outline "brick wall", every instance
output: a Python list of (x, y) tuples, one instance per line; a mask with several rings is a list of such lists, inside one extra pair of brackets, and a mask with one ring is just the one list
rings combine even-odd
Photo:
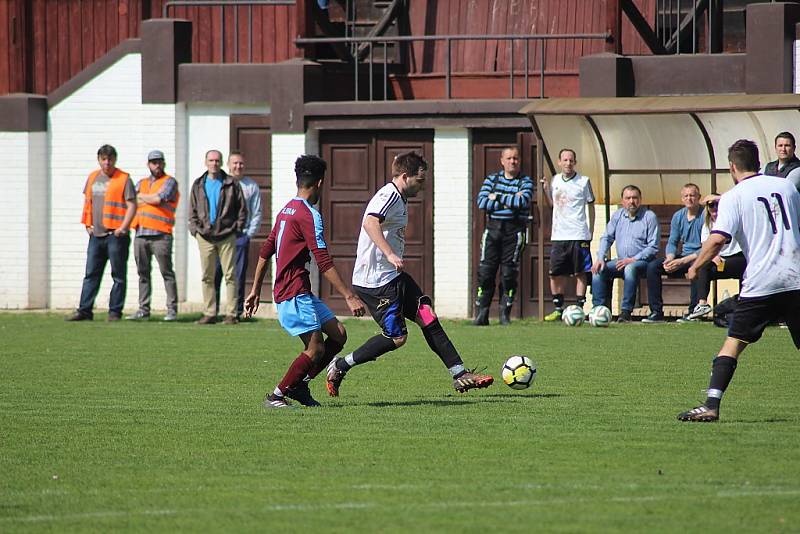
[(434, 136), (434, 178), (433, 182), (434, 202), (434, 285), (436, 311), (440, 316), (464, 318), (468, 317), (470, 296), (471, 242), (470, 236), (471, 222), (471, 142), (469, 130), (462, 128), (436, 129)]

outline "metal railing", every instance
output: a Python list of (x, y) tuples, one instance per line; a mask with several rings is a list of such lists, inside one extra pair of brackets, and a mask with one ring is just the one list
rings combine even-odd
[[(546, 42), (556, 40), (590, 40), (607, 41), (610, 37), (609, 33), (595, 34), (541, 34), (519, 35), (440, 35), (406, 36), (348, 37), (304, 38), (294, 39), (298, 46), (341, 43), (358, 46), (362, 43), (367, 44), (369, 49), (368, 57), (369, 81), (369, 100), (374, 100), (374, 48), (378, 46), (382, 47), (383, 57), (382, 79), (383, 83), (383, 100), (388, 100), (388, 67), (387, 48), (390, 43), (403, 43), (440, 41), (446, 43), (445, 68), (445, 98), (452, 99), (452, 42), (457, 41), (509, 41), (509, 67), (508, 71), (510, 92), (510, 98), (515, 98), (514, 93), (515, 72), (514, 63), (514, 42), (525, 41), (523, 75), (525, 86), (525, 98), (531, 98), (529, 89), (530, 65), (530, 41), (537, 41), (539, 52), (539, 61), (538, 70), (533, 71), (539, 75), (539, 98), (544, 98), (545, 88), (544, 84), (545, 70)], [(359, 101), (359, 62), (356, 61), (354, 67), (354, 100)]]
[[(247, 19), (248, 51), (248, 62), (252, 62), (252, 6), (277, 6), (296, 5), (296, 0), (168, 0), (163, 4), (162, 14), (163, 18), (168, 18), (170, 8), (179, 7), (219, 7), (220, 14), (218, 18), (220, 26), (220, 52), (223, 63), (225, 59), (225, 7), (248, 7)], [(239, 62), (239, 49), (238, 45), (239, 29), (238, 19), (240, 10), (234, 9), (234, 43), (238, 43), (235, 47), (235, 61)]]
[[(657, 0), (655, 18), (655, 32), (661, 39), (661, 43), (669, 52), (678, 54), (687, 53), (695, 54), (700, 53), (711, 53), (721, 51), (722, 46), (721, 37), (713, 30), (722, 26), (722, 0)], [(691, 46), (682, 46), (681, 37), (691, 26)], [(700, 41), (699, 29), (704, 29), (705, 41), (705, 47), (701, 51)]]

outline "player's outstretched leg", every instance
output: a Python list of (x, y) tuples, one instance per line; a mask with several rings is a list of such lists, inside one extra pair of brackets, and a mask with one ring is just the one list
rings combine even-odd
[[(701, 405), (681, 413), (677, 415), (678, 420), (688, 422), (713, 422), (719, 420), (719, 409), (722, 397), (730, 382), (737, 366), (737, 359), (731, 356), (719, 355), (713, 360), (711, 376), (706, 401)], [(735, 340), (736, 343), (742, 343)]]
[(422, 295), (419, 299), (416, 321), (421, 328), (426, 341), (433, 352), (437, 354), (447, 368), (453, 378), (453, 385), (456, 390), (463, 393), (471, 389), (489, 387), (493, 382), (493, 376), (476, 373), (475, 369), (470, 370), (466, 369), (460, 356), (435, 315), (430, 298)]
[(383, 354), (396, 349), (405, 343), (406, 336), (402, 336), (397, 338), (390, 338), (380, 334), (369, 339), (360, 347), (353, 352), (342, 358), (334, 358), (327, 367), (327, 379), (326, 386), (330, 396), (335, 397), (339, 395), (339, 389), (342, 381), (349, 370), (354, 366), (373, 361)]

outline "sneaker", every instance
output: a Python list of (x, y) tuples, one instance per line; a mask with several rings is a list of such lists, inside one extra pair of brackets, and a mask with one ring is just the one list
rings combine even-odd
[(554, 311), (544, 317), (544, 321), (548, 322), (559, 321), (561, 320), (562, 315), (562, 311), (560, 310), (554, 310)]
[(698, 319), (712, 312), (712, 307), (707, 304), (697, 304), (693, 310), (685, 317), (688, 319)]
[(285, 394), (288, 397), (298, 402), (302, 405), (308, 407), (317, 407), (322, 405), (317, 401), (312, 396), (307, 382), (303, 381), (301, 384), (295, 387), (288, 389)]
[(339, 369), (336, 364), (341, 358), (336, 357), (331, 361), (327, 368), (327, 377), (326, 386), (329, 396), (336, 397), (339, 395), (339, 387), (347, 372)]
[(493, 376), (478, 374), (475, 369), (464, 371), (464, 373), (453, 379), (453, 386), (458, 392), (463, 393), (471, 389), (482, 388), (489, 387), (493, 382)]
[(683, 316), (677, 319), (677, 323), (685, 324), (686, 323), (692, 323), (699, 322), (699, 318), (693, 318), (692, 319), (691, 314), (684, 314)]
[(616, 323), (628, 323), (632, 322), (631, 311), (626, 310), (622, 310), (616, 321)]
[(195, 324), (204, 325), (212, 324), (216, 323), (216, 317), (214, 316), (203, 315), (200, 319), (195, 322)]
[(75, 311), (75, 312), (65, 318), (65, 321), (71, 322), (78, 321), (93, 321), (93, 316), (79, 311)]
[(263, 402), (263, 407), (268, 409), (277, 408), (292, 408), (291, 404), (282, 396), (274, 395), (276, 394), (272, 393), (267, 395)]
[(163, 317), (163, 321), (168, 322), (172, 322), (177, 320), (177, 312), (175, 311), (168, 311), (164, 318)]
[(231, 315), (225, 316), (222, 322), (225, 325), (233, 325), (238, 324), (239, 321), (236, 317), (236, 316)]
[(125, 317), (126, 320), (149, 320), (150, 318), (150, 314), (142, 311), (143, 310), (139, 310), (134, 313)]
[(122, 317), (121, 313), (113, 312), (109, 312), (107, 317), (107, 321), (110, 322), (114, 322), (119, 321), (123, 318)]
[(719, 415), (718, 410), (711, 409), (703, 405), (697, 407), (682, 413), (678, 414), (677, 418), (681, 421), (694, 422), (713, 422), (719, 420)]
[(662, 323), (666, 322), (663, 312), (653, 312), (641, 321), (644, 323)]

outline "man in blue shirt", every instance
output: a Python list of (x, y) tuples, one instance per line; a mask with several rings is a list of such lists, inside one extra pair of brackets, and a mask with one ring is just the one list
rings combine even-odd
[(222, 266), (226, 283), (226, 300), (224, 324), (236, 324), (238, 320), (236, 314), (237, 288), (235, 272), (235, 257), (236, 237), (244, 231), (247, 214), (247, 209), (241, 187), (234, 179), (221, 170), (222, 154), (219, 150), (209, 150), (205, 157), (207, 172), (195, 180), (191, 188), (189, 218), (189, 228), (191, 235), (197, 239), (202, 269), (202, 283), (204, 303), (204, 314), (197, 324), (212, 324), (216, 323), (217, 299), (214, 284), (216, 266), (218, 259)]
[[(662, 276), (666, 275), (672, 278), (684, 277), (701, 247), (701, 234), (704, 216), (704, 211), (700, 203), (700, 191), (698, 185), (691, 183), (686, 183), (681, 190), (681, 200), (684, 206), (673, 215), (670, 227), (670, 233), (666, 249), (666, 257), (657, 259), (648, 266), (647, 275), (648, 296), (651, 314), (641, 321), (647, 323), (655, 323), (664, 322), (662, 291)], [(692, 283), (690, 303), (687, 314), (692, 312), (698, 300), (696, 286)], [(679, 254), (678, 249), (679, 242), (682, 246)]]
[[(631, 314), (634, 306), (639, 279), (645, 275), (649, 265), (657, 255), (660, 236), (658, 220), (654, 212), (641, 206), (641, 191), (636, 185), (627, 185), (622, 192), (622, 207), (613, 214), (600, 241), (597, 259), (592, 267), (592, 294), (593, 306), (605, 305), (610, 308), (611, 286), (614, 278), (624, 278), (622, 306), (617, 322), (631, 322)], [(616, 241), (617, 257), (609, 259), (610, 246)]]
[[(258, 231), (262, 220), (262, 207), (260, 187), (256, 181), (244, 175), (245, 167), (245, 162), (242, 152), (235, 150), (228, 155), (228, 168), (231, 176), (241, 187), (247, 209), (247, 218), (243, 232), (237, 236), (235, 252), (235, 271), (237, 282), (237, 303), (236, 314), (237, 318), (241, 318), (244, 312), (244, 304), (246, 280), (249, 262), (249, 251), (250, 243)], [(217, 295), (217, 306), (220, 301), (220, 289), (223, 276), (222, 266), (218, 260), (216, 269), (215, 282), (215, 287)]]
[(487, 216), (486, 227), (481, 242), (481, 258), (478, 270), (478, 283), (475, 325), (488, 325), (488, 314), (495, 288), (497, 269), (501, 268), (501, 282), (502, 294), (500, 306), (500, 323), (508, 325), (517, 285), (519, 265), (522, 251), (525, 245), (526, 230), (533, 194), (533, 181), (521, 172), (521, 161), (519, 147), (507, 147), (502, 151), (500, 161), (503, 169), (485, 179), (478, 195), (477, 202), (479, 209), (485, 210)]

